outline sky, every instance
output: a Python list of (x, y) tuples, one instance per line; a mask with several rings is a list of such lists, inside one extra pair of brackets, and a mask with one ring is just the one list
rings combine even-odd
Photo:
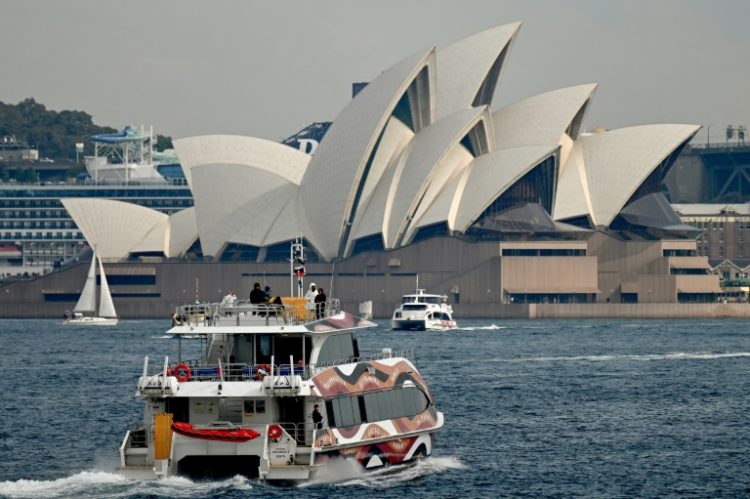
[(154, 125), (156, 132), (176, 138), (205, 134), (227, 133), (281, 140), (314, 121), (332, 121), (351, 98), (351, 82), (368, 81), (409, 54), (431, 46), (441, 47), (486, 28), (517, 21), (523, 23), (506, 65), (494, 102), (495, 109), (535, 94), (575, 84), (594, 82), (600, 84), (583, 126), (612, 128), (653, 123), (692, 123), (705, 125), (695, 141), (722, 140), (726, 125), (750, 124), (750, 1), (746, 0), (370, 0), (263, 1), (125, 0), (0, 0), (0, 101), (14, 104), (30, 96), (54, 110), (73, 109), (89, 112), (97, 124), (120, 128), (126, 124)]

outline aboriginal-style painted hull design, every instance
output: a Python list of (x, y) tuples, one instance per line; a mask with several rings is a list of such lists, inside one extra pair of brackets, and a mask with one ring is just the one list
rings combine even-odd
[(329, 451), (322, 451), (317, 455), (316, 464), (324, 464), (329, 460), (343, 458), (356, 460), (363, 468), (369, 469), (409, 463), (431, 455), (432, 443), (430, 434), (424, 436), (403, 438), (355, 446)]
[(383, 394), (406, 388), (419, 390), (425, 398), (424, 408), (415, 414), (376, 421), (362, 421), (347, 427), (330, 425), (317, 433), (314, 445), (319, 451), (319, 455), (345, 457), (354, 457), (365, 467), (376, 466), (379, 460), (384, 464), (394, 464), (409, 460), (417, 456), (426, 456), (431, 454), (432, 433), (441, 428), (443, 423), (442, 414), (437, 411), (425, 382), (412, 363), (405, 358), (393, 358), (334, 367), (326, 370), (313, 378), (314, 391), (326, 400), (330, 400), (365, 397), (369, 394)]

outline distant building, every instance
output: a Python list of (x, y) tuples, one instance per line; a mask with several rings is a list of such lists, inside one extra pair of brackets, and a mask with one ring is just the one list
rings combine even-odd
[(750, 265), (750, 204), (674, 204), (673, 206), (684, 223), (694, 226), (701, 231), (700, 235), (697, 240), (697, 251), (699, 255), (706, 256), (714, 264), (727, 260), (736, 261), (742, 267)]
[(39, 161), (39, 151), (35, 148), (31, 147), (22, 141), (17, 141), (16, 136), (4, 136), (0, 138), (0, 163), (7, 163), (15, 161)]
[(746, 203), (750, 201), (750, 144), (745, 143), (743, 134), (743, 142), (726, 142), (706, 144), (692, 144), (683, 151), (666, 177), (664, 185), (671, 202), (685, 204), (710, 203)]

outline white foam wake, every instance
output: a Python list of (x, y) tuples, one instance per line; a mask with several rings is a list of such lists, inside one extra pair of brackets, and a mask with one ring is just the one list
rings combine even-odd
[[(514, 363), (537, 362), (602, 362), (625, 361), (668, 361), (691, 360), (715, 360), (731, 358), (745, 358), (750, 357), (750, 352), (723, 352), (719, 353), (709, 352), (669, 352), (662, 354), (621, 354), (599, 355), (561, 356), (551, 356), (508, 358), (500, 358), (478, 359), (483, 363)], [(466, 360), (450, 359), (430, 361), (431, 363), (464, 365)]]
[(419, 461), (415, 464), (382, 468), (374, 471), (367, 471), (354, 460), (337, 460), (316, 472), (316, 477), (313, 481), (303, 484), (303, 487), (323, 483), (335, 484), (337, 486), (350, 486), (355, 485), (376, 488), (387, 488), (418, 479), (425, 476), (437, 474), (451, 470), (460, 470), (468, 468), (455, 457), (430, 457)]
[(460, 327), (456, 330), (471, 331), (494, 330), (507, 329), (507, 326), (501, 326), (494, 324), (492, 324), (488, 326), (466, 327)]
[(120, 475), (99, 471), (85, 471), (71, 476), (52, 480), (32, 480), (22, 479), (15, 481), (8, 481), (0, 482), (0, 495), (16, 498), (57, 497), (84, 495), (90, 495), (93, 490), (106, 486), (126, 483), (127, 479)]
[(573, 356), (547, 357), (537, 357), (513, 359), (497, 359), (503, 361), (514, 362), (582, 361), (598, 362), (617, 361), (650, 361), (673, 360), (709, 360), (744, 357), (750, 357), (750, 352), (726, 352), (722, 353), (702, 352), (669, 352), (662, 354), (645, 354), (637, 355), (633, 354), (611, 355), (595, 355)]
[(246, 478), (238, 476), (223, 481), (195, 482), (183, 477), (170, 477), (165, 479), (148, 481), (135, 481), (115, 473), (100, 471), (84, 471), (71, 476), (52, 480), (21, 480), (0, 482), (0, 497), (7, 497), (15, 499), (41, 498), (94, 497), (104, 499), (114, 499), (138, 495), (162, 497), (193, 497), (198, 498), (213, 495), (223, 490), (250, 490), (252, 487)]

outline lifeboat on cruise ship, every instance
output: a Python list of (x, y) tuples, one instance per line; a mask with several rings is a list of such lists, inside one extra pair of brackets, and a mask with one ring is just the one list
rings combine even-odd
[(258, 437), (261, 434), (249, 428), (195, 428), (192, 424), (181, 422), (176, 422), (172, 424), (172, 429), (177, 433), (184, 436), (201, 439), (234, 442), (245, 442)]

